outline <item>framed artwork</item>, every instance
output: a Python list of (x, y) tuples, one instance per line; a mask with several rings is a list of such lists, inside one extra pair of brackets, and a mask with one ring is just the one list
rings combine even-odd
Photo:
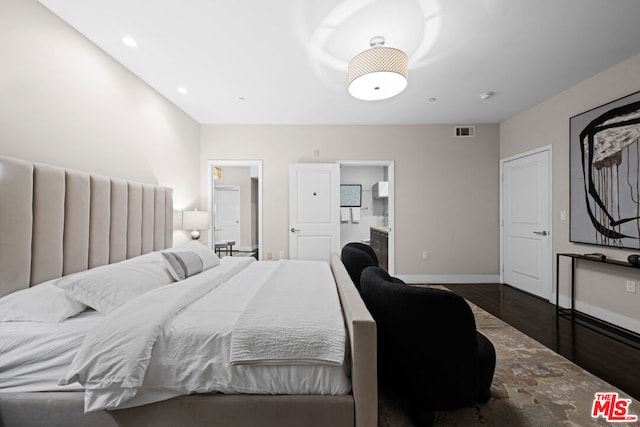
[(340, 184), (340, 207), (361, 207), (361, 185), (350, 185)]
[(635, 93), (570, 118), (570, 242), (634, 249), (640, 249), (640, 92)]

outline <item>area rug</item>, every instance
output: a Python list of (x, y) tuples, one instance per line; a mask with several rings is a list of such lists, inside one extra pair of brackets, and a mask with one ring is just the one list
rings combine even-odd
[[(631, 399), (626, 394), (588, 372), (470, 302), (476, 321), (477, 329), (490, 339), (496, 348), (497, 363), (491, 390), (491, 398), (489, 402), (454, 411), (437, 412), (434, 427), (477, 426), (540, 427), (559, 426), (577, 427), (596, 426), (640, 426), (640, 422), (610, 422), (602, 417), (595, 418), (591, 416), (595, 393), (606, 392), (617, 392), (620, 398)], [(401, 400), (382, 388), (379, 397), (379, 427), (413, 426), (408, 410)], [(631, 400), (627, 413), (640, 416), (640, 401)]]

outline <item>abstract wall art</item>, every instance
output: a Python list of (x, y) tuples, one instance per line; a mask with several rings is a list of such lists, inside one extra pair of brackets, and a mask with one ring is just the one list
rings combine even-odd
[(640, 249), (640, 91), (570, 118), (570, 241), (575, 242), (623, 248)]

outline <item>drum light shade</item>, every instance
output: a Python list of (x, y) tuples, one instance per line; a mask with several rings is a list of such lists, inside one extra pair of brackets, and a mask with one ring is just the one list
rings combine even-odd
[(195, 211), (183, 211), (183, 224), (182, 228), (188, 230), (192, 230), (191, 235), (192, 239), (195, 240), (199, 239), (200, 235), (199, 230), (209, 229), (210, 225), (210, 221), (209, 212), (203, 211), (193, 210)]
[(408, 57), (404, 52), (398, 49), (386, 47), (374, 47), (362, 52), (354, 57), (349, 64), (348, 80), (349, 84), (348, 89), (350, 94), (358, 99), (370, 101), (390, 98), (402, 92), (407, 87), (408, 67)]

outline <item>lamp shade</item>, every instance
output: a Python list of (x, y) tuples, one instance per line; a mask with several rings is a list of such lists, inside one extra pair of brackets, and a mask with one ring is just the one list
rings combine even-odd
[(192, 211), (183, 211), (183, 229), (190, 230), (197, 230), (208, 229), (210, 223), (209, 212), (205, 211), (199, 211), (196, 210)]
[(358, 99), (371, 101), (390, 98), (402, 92), (407, 87), (408, 67), (408, 57), (404, 52), (398, 49), (386, 47), (374, 47), (358, 54), (350, 61), (348, 77), (349, 84), (348, 89), (351, 95)]
[(188, 230), (192, 230), (191, 237), (195, 240), (199, 239), (200, 235), (199, 230), (208, 229), (210, 224), (209, 212), (205, 211), (199, 211), (196, 210), (192, 211), (183, 211), (183, 221), (182, 228)]

